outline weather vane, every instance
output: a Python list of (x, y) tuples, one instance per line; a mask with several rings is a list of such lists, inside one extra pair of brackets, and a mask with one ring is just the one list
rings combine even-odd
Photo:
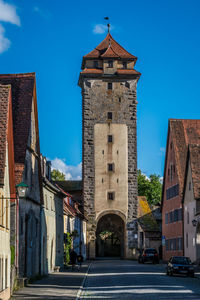
[[(108, 33), (110, 33), (110, 23), (107, 24), (108, 29)], [(104, 17), (104, 19), (109, 21), (109, 17)]]

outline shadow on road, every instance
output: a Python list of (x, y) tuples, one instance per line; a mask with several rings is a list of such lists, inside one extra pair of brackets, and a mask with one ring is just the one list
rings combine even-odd
[(85, 285), (84, 290), (82, 294), (82, 298), (98, 299), (146, 299), (150, 300), (165, 299), (169, 300), (174, 299), (200, 299), (200, 283), (199, 279), (179, 276), (177, 277), (170, 277), (165, 274), (165, 265), (139, 264), (137, 262), (129, 261), (95, 261), (91, 267)]

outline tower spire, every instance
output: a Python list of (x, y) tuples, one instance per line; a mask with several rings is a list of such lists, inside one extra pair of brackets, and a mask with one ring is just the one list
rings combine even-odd
[[(107, 24), (108, 30), (108, 35), (110, 32), (110, 23)], [(109, 17), (104, 17), (104, 19), (109, 21)]]

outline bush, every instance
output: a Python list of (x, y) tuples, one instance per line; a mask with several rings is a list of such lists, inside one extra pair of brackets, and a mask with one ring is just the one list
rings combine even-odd
[(11, 265), (14, 265), (15, 261), (15, 246), (11, 245), (13, 246), (10, 246), (11, 254)]

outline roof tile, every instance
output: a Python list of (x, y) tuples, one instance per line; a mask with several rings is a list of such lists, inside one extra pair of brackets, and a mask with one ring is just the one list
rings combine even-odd
[(9, 103), (9, 94), (11, 90), (11, 86), (9, 85), (0, 85), (0, 184), (3, 185), (4, 183), (4, 178), (6, 162), (6, 149), (7, 141), (8, 123)]
[(180, 119), (170, 119), (169, 122), (170, 129), (174, 146), (176, 162), (177, 166), (177, 175), (178, 173), (180, 192), (182, 196), (182, 192), (183, 194), (184, 181), (186, 166), (187, 155), (188, 147), (189, 144), (200, 144), (200, 120)]
[(189, 144), (190, 162), (192, 174), (193, 188), (194, 194), (194, 198), (196, 199), (200, 199), (200, 144), (191, 144), (190, 146)]
[[(105, 55), (105, 57), (113, 57), (113, 55), (115, 55), (114, 57), (117, 57), (127, 59), (138, 59), (133, 55), (131, 54), (127, 51), (120, 45), (114, 40), (110, 33), (108, 33), (105, 39), (92, 51), (83, 57), (86, 58), (97, 58), (104, 57), (104, 53)], [(111, 55), (112, 53), (112, 56), (108, 56)]]

